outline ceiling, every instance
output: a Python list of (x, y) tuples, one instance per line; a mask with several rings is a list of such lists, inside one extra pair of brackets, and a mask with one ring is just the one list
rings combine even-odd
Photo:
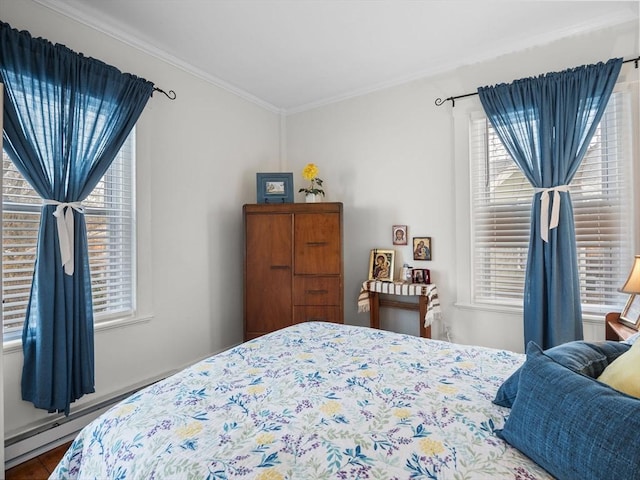
[(419, 78), (441, 73), (466, 65), (587, 31), (638, 19), (639, 3), (634, 1), (414, 0), (35, 0), (42, 4), (100, 30), (275, 111), (290, 113)]

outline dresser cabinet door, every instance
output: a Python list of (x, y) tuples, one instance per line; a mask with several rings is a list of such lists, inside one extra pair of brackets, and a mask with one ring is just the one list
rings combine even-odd
[(337, 275), (341, 273), (341, 252), (340, 217), (338, 213), (298, 213), (295, 217), (295, 243), (294, 254), (295, 274), (333, 274)]
[(293, 324), (292, 311), (292, 222), (293, 216), (289, 214), (251, 214), (246, 216), (245, 291), (245, 338), (249, 339)]

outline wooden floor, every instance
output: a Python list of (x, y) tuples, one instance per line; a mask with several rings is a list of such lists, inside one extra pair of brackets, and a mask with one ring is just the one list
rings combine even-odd
[(69, 442), (28, 461), (5, 471), (5, 480), (47, 480), (57, 465), (64, 454), (70, 446), (71, 442)]

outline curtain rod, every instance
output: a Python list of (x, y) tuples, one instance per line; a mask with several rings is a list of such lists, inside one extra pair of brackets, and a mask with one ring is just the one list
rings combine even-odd
[[(449, 97), (445, 99), (437, 98), (434, 105), (439, 106), (443, 105), (447, 101), (452, 101), (452, 107), (455, 107), (455, 100), (472, 96), (479, 95), (475, 92), (456, 96)], [(634, 62), (636, 70), (639, 68), (640, 56), (635, 58), (623, 61), (622, 64), (627, 63)]]
[(176, 92), (172, 90), (169, 90), (169, 92), (164, 91), (164, 90), (154, 86), (153, 90), (154, 92), (156, 91), (161, 93), (171, 100), (175, 100), (176, 98)]

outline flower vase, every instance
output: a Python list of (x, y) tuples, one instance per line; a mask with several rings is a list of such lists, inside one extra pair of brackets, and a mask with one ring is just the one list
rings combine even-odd
[(307, 203), (314, 203), (318, 201), (319, 201), (319, 195), (318, 195), (311, 193), (307, 193), (305, 197), (306, 204)]

